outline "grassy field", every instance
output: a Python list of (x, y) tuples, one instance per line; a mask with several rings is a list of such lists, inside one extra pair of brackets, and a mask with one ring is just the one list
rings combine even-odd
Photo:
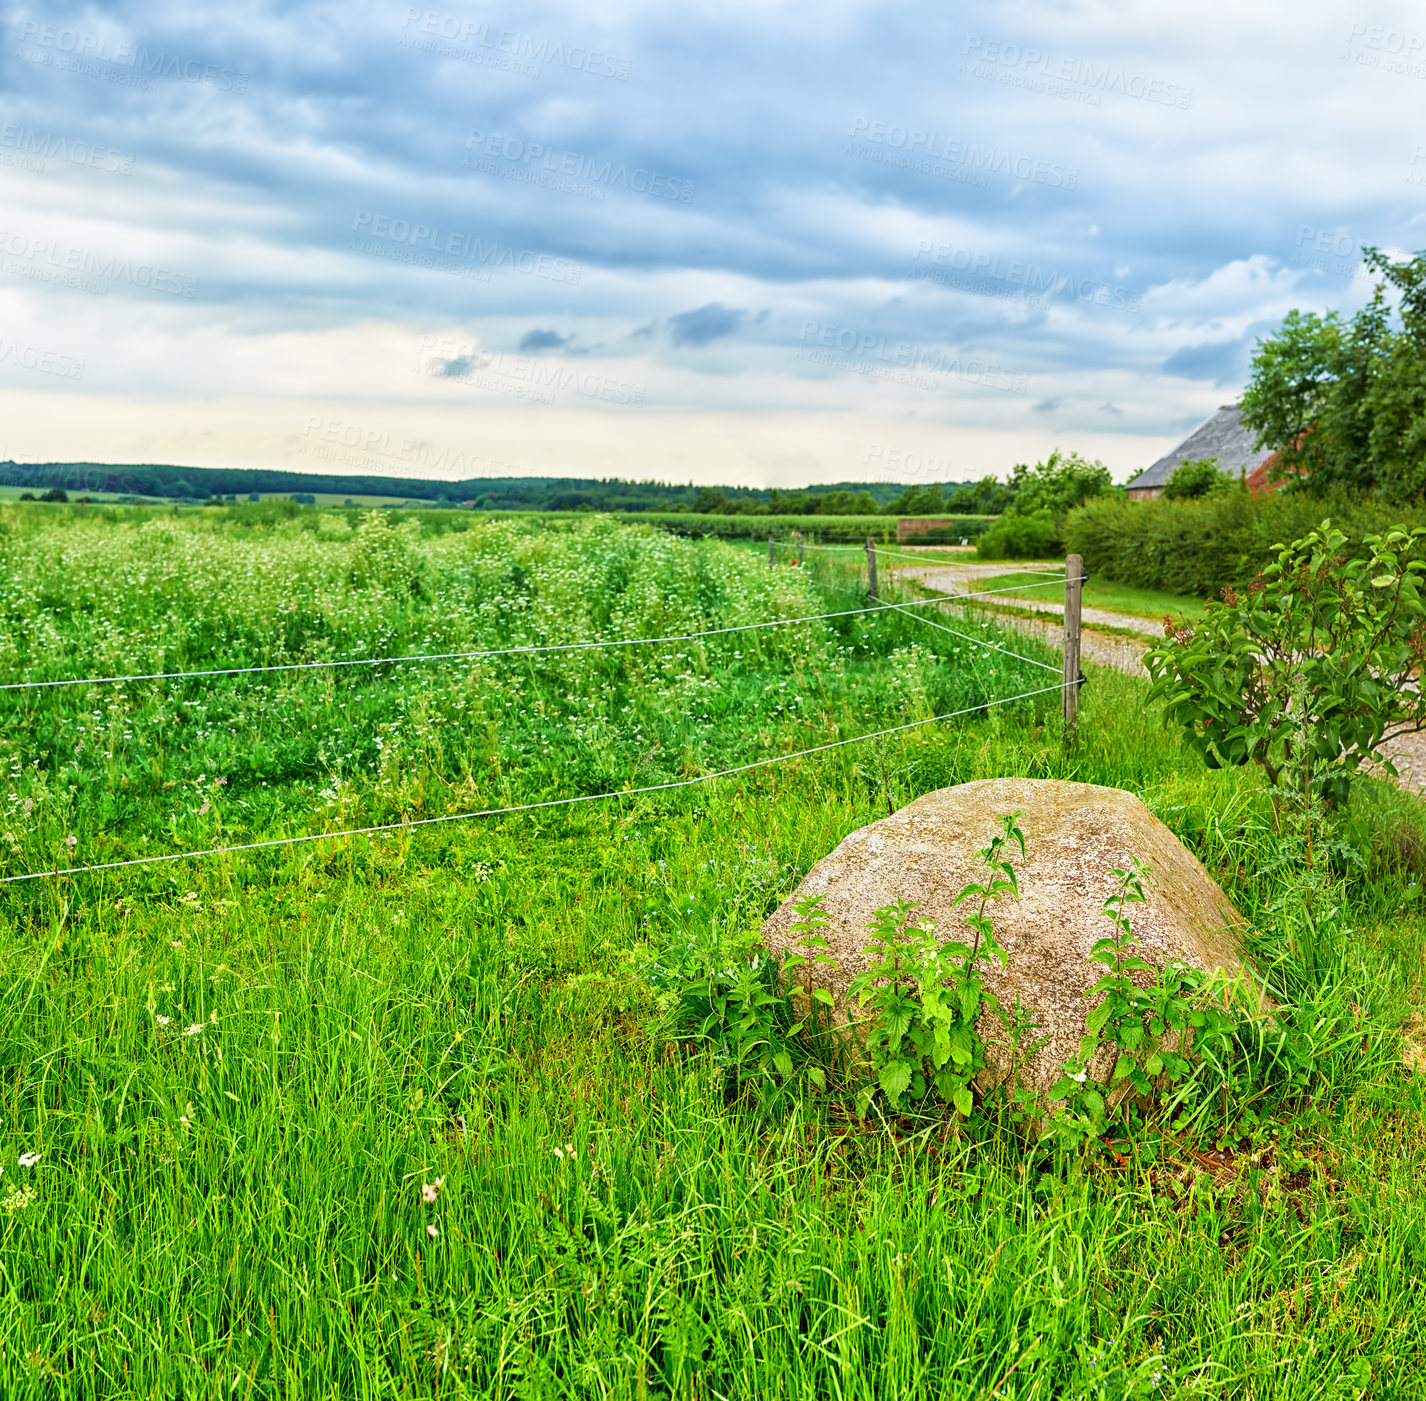
[[(1162, 1156), (1044, 1153), (993, 1127), (923, 1115), (880, 1124), (809, 1093), (760, 1109), (707, 1050), (678, 1037), (645, 970), (673, 946), (757, 925), (812, 863), (847, 833), (930, 788), (1010, 772), (1112, 784), (1138, 792), (1194, 848), (1266, 937), (1296, 871), (1250, 774), (1207, 770), (1145, 712), (1142, 685), (1092, 668), (1078, 736), (1061, 735), (1057, 693), (668, 792), (0, 887), (0, 1393), (9, 1396), (418, 1397), (1405, 1397), (1426, 1394), (1426, 1079), (1401, 1066), (1397, 1033), (1421, 999), (1423, 925), (1411, 900), (1426, 851), (1416, 800), (1367, 783), (1339, 833), (1353, 936), (1316, 980), (1324, 1027), (1316, 1077), (1224, 1136), (1172, 1143)], [(0, 876), (667, 783), (1038, 688), (1049, 674), (888, 612), (629, 648), (0, 693), (7, 786)], [(753, 549), (596, 521), (544, 526), (447, 513), (407, 521), (259, 508), (171, 514), (0, 507), (0, 682), (671, 635), (860, 606), (856, 563), (770, 569)]]

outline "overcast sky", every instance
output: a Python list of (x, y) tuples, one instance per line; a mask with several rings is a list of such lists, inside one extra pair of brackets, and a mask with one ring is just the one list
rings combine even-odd
[(1124, 480), (1241, 391), (1253, 342), (1293, 307), (1353, 310), (1368, 295), (1357, 247), (1426, 247), (1426, 8), (1327, 3), (1069, 4), (815, 3), (388, 4), (370, 0), (148, 0), (100, 5), (0, 5), (0, 459), (253, 465), (427, 476), (570, 474), (787, 485), (844, 479), (970, 479), (1064, 447), (1102, 458)]

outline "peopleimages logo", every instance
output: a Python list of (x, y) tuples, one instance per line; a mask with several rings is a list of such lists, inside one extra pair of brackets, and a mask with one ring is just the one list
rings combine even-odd
[[(1192, 101), (1192, 89), (1127, 72), (1108, 64), (1072, 58), (1055, 59), (1043, 51), (976, 35), (968, 36), (963, 51), (962, 71), (1021, 87), (1098, 104), (1102, 93), (1121, 95), (1186, 110)], [(1058, 86), (1065, 83), (1086, 91), (1082, 98)]]
[(0, 124), (0, 148), (40, 160), (53, 159), (107, 173), (132, 175), (135, 159), (133, 155), (120, 153), (108, 147), (85, 141), (66, 138), (10, 123)]
[(437, 55), (539, 77), (535, 62), (542, 62), (595, 76), (627, 81), (631, 72), (631, 61), (603, 51), (544, 38), (437, 11), (408, 6), (399, 42), (404, 46), (429, 51)]
[(1354, 255), (1358, 253), (1358, 244), (1351, 234), (1341, 229), (1328, 229), (1302, 223), (1299, 228), (1292, 265), (1311, 269), (1328, 275), (1345, 279), (1369, 279), (1372, 275), (1371, 270), (1362, 258)]
[[(601, 159), (502, 134), (471, 130), (466, 141), (465, 167), (561, 188), (560, 181), (583, 182), (589, 185), (616, 188), (680, 203), (692, 203), (696, 186), (689, 181), (610, 159)], [(602, 198), (602, 192), (594, 191), (595, 198)], [(554, 179), (538, 178), (543, 174)]]
[(514, 355), (481, 349), (473, 344), (430, 336), (424, 337), (417, 351), (416, 372), (434, 378), (552, 404), (552, 391), (568, 392), (608, 403), (637, 407), (645, 403), (646, 387), (532, 355)]
[[(1117, 310), (1138, 311), (1142, 301), (1142, 293), (1085, 277), (1046, 271), (1041, 265), (1015, 259), (1002, 259), (1000, 255), (978, 253), (949, 244), (936, 244), (924, 240), (919, 243), (913, 259), (912, 276), (974, 291), (982, 290), (974, 281), (982, 278), (992, 290), (997, 284), (1022, 291), (1046, 303), (1062, 293), (1074, 300), (1108, 307)], [(954, 274), (964, 275), (958, 281)]]
[(20, 49), (19, 56), (29, 61), (86, 73), (92, 76), (107, 76), (92, 65), (102, 63), (117, 69), (128, 69), (141, 76), (138, 86), (152, 87), (141, 75), (155, 75), (240, 93), (246, 90), (248, 79), (246, 72), (137, 45), (129, 41), (114, 42), (109, 37), (27, 19), (21, 26), (21, 44), (32, 42), (39, 47), (30, 53)]
[(25, 234), (0, 230), (0, 258), (4, 259), (3, 270), (10, 273), (100, 294), (107, 293), (108, 283), (123, 282), (135, 287), (190, 299), (196, 297), (199, 279), (151, 263), (122, 258), (45, 239), (35, 239)]
[(944, 379), (950, 377), (1024, 395), (1029, 377), (974, 357), (964, 359), (959, 352), (916, 345), (909, 342), (889, 342), (885, 336), (811, 319), (804, 321), (799, 337), (802, 344), (794, 359), (843, 370), (918, 389), (937, 390), (945, 388)]
[(924, 456), (916, 452), (876, 443), (867, 443), (863, 458), (870, 480), (889, 483), (913, 481), (941, 482), (953, 480), (956, 472), (962, 469), (949, 459)]
[(302, 452), (344, 466), (374, 468), (389, 472), (393, 463), (414, 470), (411, 475), (424, 474), (453, 477), (497, 475), (518, 475), (522, 470), (514, 464), (479, 453), (401, 437), (390, 432), (341, 419), (308, 415), (306, 422)]
[(63, 378), (79, 380), (83, 378), (86, 366), (86, 361), (54, 350), (32, 345), (26, 345), (0, 337), (0, 365), (10, 365)]
[(916, 163), (920, 161), (938, 161), (953, 165), (964, 165), (978, 172), (996, 174), (1070, 190), (1077, 187), (1078, 168), (1026, 155), (1016, 155), (994, 146), (985, 147), (973, 142), (905, 125), (855, 116), (848, 134), (852, 140), (860, 138), (868, 143), (905, 153), (914, 168), (936, 173), (936, 167)]
[[(491, 269), (506, 268), (558, 282), (577, 286), (584, 267), (570, 260), (493, 241), (487, 243), (475, 235), (448, 230), (420, 222), (359, 210), (354, 216), (349, 249), (394, 257), (390, 250), (399, 249), (404, 255), (399, 260), (440, 270), (475, 274), (479, 280), (487, 280)], [(370, 238), (357, 239), (357, 234), (369, 234)]]

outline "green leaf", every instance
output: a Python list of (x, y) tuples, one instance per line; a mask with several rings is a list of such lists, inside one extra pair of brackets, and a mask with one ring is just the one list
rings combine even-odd
[(878, 1076), (878, 1082), (894, 1109), (900, 1097), (911, 1083), (912, 1075), (912, 1065), (907, 1061), (893, 1061), (883, 1066)]
[(973, 1100), (969, 1088), (963, 1086), (952, 1095), (952, 1103), (957, 1112), (963, 1117), (969, 1117), (973, 1108)]
[(829, 1007), (835, 1006), (835, 1000), (833, 995), (828, 989), (822, 988), (814, 988), (812, 994), (813, 999)]
[(1092, 1011), (1087, 1019), (1086, 1025), (1087, 1033), (1096, 1037), (1100, 1032), (1109, 1018), (1111, 1009), (1107, 1001), (1102, 1003)]

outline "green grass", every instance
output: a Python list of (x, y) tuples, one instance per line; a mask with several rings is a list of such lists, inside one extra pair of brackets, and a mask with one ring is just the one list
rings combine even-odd
[[(703, 1051), (673, 1039), (637, 969), (641, 950), (689, 929), (755, 925), (842, 836), (929, 788), (1007, 773), (1108, 783), (1143, 794), (1253, 916), (1275, 896), (1267, 806), (1250, 774), (1209, 771), (1144, 713), (1142, 684), (1091, 667), (1078, 740), (1066, 745), (1053, 695), (887, 740), (883, 759), (858, 745), (665, 794), (0, 888), (0, 1392), (7, 1396), (1349, 1397), (1426, 1394), (1426, 1145), (1422, 1082), (1348, 1042), (1313, 1093), (1213, 1160), (1185, 1142), (1156, 1164), (1045, 1157), (991, 1131), (933, 1120), (882, 1128), (800, 1097), (769, 1115), (727, 1097), (725, 1072)], [(658, 782), (1032, 687), (1034, 671), (893, 615), (610, 652), (5, 695), (3, 873)], [(323, 515), (130, 512), (85, 522), (10, 508), (0, 514), (0, 680), (672, 632), (855, 603), (856, 565), (769, 569), (755, 550), (603, 524), (351, 525)], [(1348, 826), (1369, 867), (1351, 884), (1354, 996), (1377, 1017), (1400, 1021), (1420, 994), (1422, 921), (1401, 911), (1422, 863), (1418, 802), (1367, 784)]]
[[(1204, 601), (1154, 590), (1123, 586), (1110, 582), (1096, 582), (1092, 577), (1082, 590), (1082, 605), (1137, 617), (1157, 623), (1166, 615), (1194, 620), (1201, 619), (1204, 613)], [(1062, 604), (1064, 595), (1052, 585), (1028, 586), (1043, 576), (1037, 573), (1014, 570), (977, 581), (977, 587), (987, 589), (1013, 589), (1017, 591), (1004, 594), (1003, 598), (1049, 599)], [(1037, 570), (1043, 570), (1047, 564), (1036, 565)]]

